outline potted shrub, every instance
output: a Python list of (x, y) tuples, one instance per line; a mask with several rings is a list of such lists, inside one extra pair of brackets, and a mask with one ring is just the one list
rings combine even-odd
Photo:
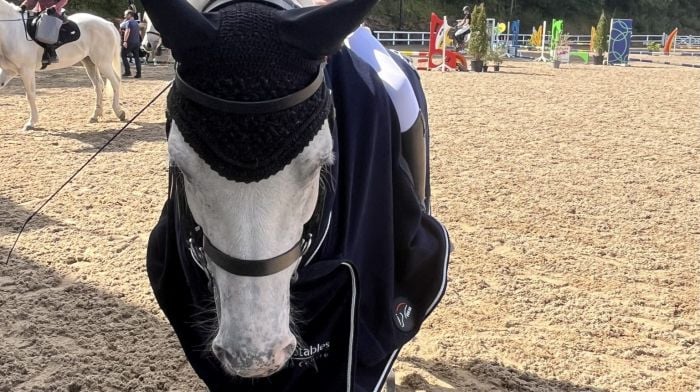
[(495, 72), (498, 72), (500, 69), (500, 64), (501, 64), (503, 60), (504, 54), (501, 48), (496, 48), (498, 49), (490, 50), (487, 55), (486, 58), (491, 65), (493, 66)]
[(559, 39), (554, 48), (553, 55), (553, 67), (557, 69), (559, 68), (562, 60), (561, 56), (568, 55), (570, 48), (570, 44), (569, 40), (570, 38), (569, 34), (564, 33), (560, 35)]
[(599, 19), (598, 23), (596, 27), (596, 34), (593, 43), (593, 49), (594, 53), (593, 58), (593, 63), (596, 65), (603, 65), (603, 54), (607, 48), (607, 36), (606, 29), (607, 19), (603, 10)]
[(481, 72), (484, 64), (483, 61), (488, 52), (489, 44), (489, 39), (487, 31), (485, 7), (483, 3), (475, 7), (472, 13), (471, 28), (471, 34), (468, 46), (468, 53), (472, 56), (471, 65), (472, 71)]

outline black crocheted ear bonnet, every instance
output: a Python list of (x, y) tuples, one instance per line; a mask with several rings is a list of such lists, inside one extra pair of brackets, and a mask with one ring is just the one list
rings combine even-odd
[[(185, 140), (212, 169), (228, 179), (243, 182), (256, 182), (277, 173), (293, 160), (311, 141), (329, 115), (330, 102), (326, 87), (322, 85), (309, 99), (288, 109), (264, 114), (239, 114), (222, 112), (191, 100), (175, 82), (168, 97), (167, 106)], [(282, 97), (303, 89), (315, 79), (323, 61), (305, 58), (302, 53), (279, 40), (272, 14), (279, 11), (257, 3), (238, 3), (219, 11), (220, 26), (214, 42), (197, 53), (197, 60), (180, 63), (177, 74), (188, 84), (198, 90), (221, 99), (250, 102), (263, 101)]]
[[(201, 13), (184, 0), (142, 0), (145, 9), (178, 63), (176, 80), (168, 97), (168, 110), (186, 141), (211, 168), (227, 179), (244, 182), (255, 182), (269, 177), (284, 168), (309, 144), (329, 115), (331, 105), (328, 89), (321, 83), (324, 59), (339, 48), (344, 38), (356, 28), (378, 0), (340, 0), (322, 7), (293, 8), (289, 0), (233, 0), (220, 6), (222, 0), (214, 1), (210, 12)], [(281, 99), (286, 102), (290, 94), (304, 99), (291, 99), (292, 104), (272, 105), (275, 110), (224, 110), (216, 105), (222, 101), (237, 101), (236, 107)]]

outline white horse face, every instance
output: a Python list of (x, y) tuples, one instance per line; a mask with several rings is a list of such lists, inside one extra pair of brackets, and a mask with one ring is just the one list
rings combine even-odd
[[(213, 245), (229, 256), (246, 260), (263, 260), (285, 253), (302, 237), (304, 223), (308, 221), (313, 213), (319, 192), (320, 173), (322, 166), (332, 163), (332, 139), (327, 122), (306, 148), (280, 172), (259, 182), (247, 184), (228, 180), (211, 169), (184, 140), (176, 125), (172, 126), (168, 142), (170, 160), (183, 171), (187, 201), (193, 216)], [(218, 329), (212, 343), (212, 350), (228, 372), (241, 377), (266, 377), (282, 368), (294, 352), (297, 342), (290, 328), (290, 281), (300, 260), (288, 268), (272, 275), (260, 277), (237, 276), (229, 273), (210, 261), (206, 265), (214, 281), (214, 294), (218, 319)]]

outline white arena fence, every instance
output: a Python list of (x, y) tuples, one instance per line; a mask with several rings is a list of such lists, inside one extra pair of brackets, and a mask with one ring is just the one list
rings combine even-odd
[[(373, 31), (375, 37), (386, 46), (429, 46), (430, 32), (410, 31)], [(646, 49), (649, 44), (656, 43), (663, 47), (666, 42), (667, 33), (657, 35), (632, 35), (632, 48), (642, 48)], [(700, 36), (686, 35), (688, 36), (677, 36), (675, 46), (678, 49), (700, 49)], [(570, 40), (573, 46), (590, 46), (591, 35), (570, 35)], [(527, 47), (532, 35), (533, 34), (520, 34), (517, 44), (520, 47)], [(500, 34), (498, 37), (499, 42), (510, 42), (512, 38), (510, 34)], [(551, 35), (544, 34), (545, 43), (548, 47)]]

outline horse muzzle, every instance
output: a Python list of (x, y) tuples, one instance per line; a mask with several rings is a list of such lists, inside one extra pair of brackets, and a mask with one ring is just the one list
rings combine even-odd
[(256, 353), (246, 347), (226, 348), (215, 339), (212, 345), (212, 350), (215, 356), (220, 362), (223, 368), (232, 375), (245, 378), (260, 378), (270, 376), (283, 368), (291, 357), (296, 347), (296, 339), (291, 336), (278, 344), (273, 345), (274, 348), (261, 353)]

